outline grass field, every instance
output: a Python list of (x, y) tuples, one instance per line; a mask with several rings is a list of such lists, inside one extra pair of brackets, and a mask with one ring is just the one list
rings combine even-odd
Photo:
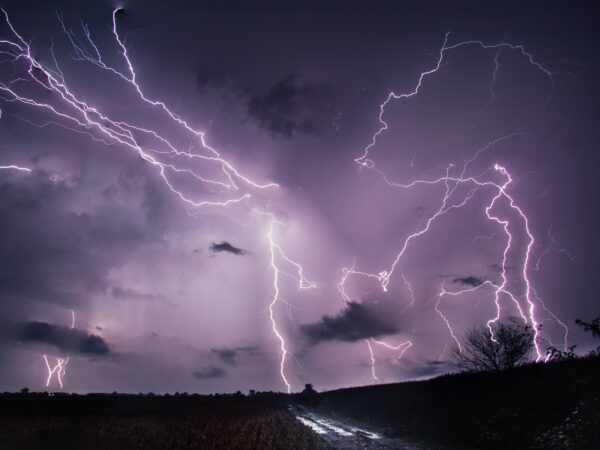
[(290, 412), (284, 399), (181, 397), (137, 397), (117, 396), (95, 397), (86, 396), (50, 397), (12, 395), (2, 397), (0, 401), (0, 448), (7, 449), (144, 449), (320, 449), (324, 443), (306, 427), (298, 422)]

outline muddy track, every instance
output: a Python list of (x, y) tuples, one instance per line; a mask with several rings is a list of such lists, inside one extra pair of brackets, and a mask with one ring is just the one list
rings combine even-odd
[(322, 439), (326, 442), (327, 446), (332, 449), (342, 449), (346, 450), (361, 449), (387, 449), (410, 450), (425, 450), (425, 447), (419, 446), (401, 439), (386, 437), (379, 433), (369, 430), (350, 421), (344, 422), (338, 419), (334, 419), (318, 414), (311, 410), (297, 405), (291, 405), (290, 409), (298, 421), (310, 429)]

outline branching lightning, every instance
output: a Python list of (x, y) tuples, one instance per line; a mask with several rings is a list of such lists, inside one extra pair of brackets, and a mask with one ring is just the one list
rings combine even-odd
[[(45, 363), (48, 373), (45, 386), (49, 387), (53, 378), (55, 378), (61, 389), (63, 388), (63, 379), (66, 374), (66, 368), (69, 362), (70, 357), (63, 357), (49, 356), (45, 354), (42, 357)], [(75, 312), (72, 308), (70, 311), (71, 315), (71, 323), (70, 328), (74, 330), (75, 324)], [(51, 366), (50, 359), (54, 359), (55, 364)]]
[(54, 366), (51, 365), (49, 361), (48, 356), (44, 353), (43, 357), (48, 373), (45, 386), (49, 387), (53, 377), (55, 376), (58, 383), (61, 389), (63, 388), (63, 378), (66, 373), (66, 367), (69, 362), (69, 357), (64, 358), (54, 357), (56, 362)]
[[(113, 13), (113, 34), (127, 67), (127, 73), (106, 65), (85, 24), (82, 25), (84, 33), (96, 55), (89, 53), (71, 31), (67, 29), (60, 15), (59, 20), (75, 52), (75, 59), (87, 61), (128, 83), (135, 91), (141, 101), (153, 107), (159, 108), (173, 121), (193, 136), (200, 147), (201, 153), (194, 152), (190, 149), (179, 148), (157, 130), (121, 121), (102, 112), (97, 107), (89, 105), (71, 90), (52, 50), (55, 68), (45, 67), (32, 56), (30, 46), (14, 28), (6, 11), (2, 10), (7, 25), (14, 39), (0, 39), (0, 54), (6, 57), (2, 62), (12, 62), (16, 69), (23, 68), (24, 74), (7, 82), (0, 82), (0, 92), (6, 102), (16, 102), (40, 108), (73, 127), (87, 133), (93, 133), (99, 139), (121, 145), (134, 151), (145, 161), (156, 167), (163, 180), (170, 190), (186, 203), (193, 206), (225, 206), (245, 200), (250, 196), (250, 192), (240, 192), (239, 182), (249, 189), (264, 189), (276, 187), (276, 183), (259, 183), (242, 174), (213, 147), (208, 144), (204, 132), (195, 129), (168, 108), (164, 102), (150, 99), (144, 92), (138, 82), (135, 70), (117, 29), (117, 9)], [(172, 177), (183, 174), (193, 178), (209, 193), (208, 198), (197, 199), (191, 198), (175, 186)], [(57, 93), (56, 102), (47, 102), (19, 92), (17, 86), (32, 82), (44, 91)], [(176, 156), (188, 161), (198, 162), (215, 173), (207, 177), (181, 164)], [(141, 144), (142, 137), (152, 140), (155, 147)], [(222, 194), (227, 194), (227, 199), (222, 199)]]
[[(6, 11), (2, 9), (7, 26), (14, 39), (0, 39), (0, 54), (7, 57), (1, 62), (9, 62), (17, 66), (22, 63), (25, 74), (6, 82), (0, 82), (0, 91), (5, 102), (15, 102), (39, 108), (53, 115), (57, 119), (43, 124), (31, 124), (40, 127), (53, 125), (86, 134), (94, 140), (108, 145), (117, 144), (134, 151), (145, 161), (156, 167), (166, 186), (185, 203), (194, 207), (208, 206), (223, 207), (249, 199), (251, 195), (248, 189), (265, 189), (278, 187), (277, 183), (259, 183), (242, 174), (213, 147), (208, 144), (204, 132), (196, 129), (172, 111), (164, 102), (152, 99), (143, 91), (132, 62), (117, 27), (118, 7), (112, 13), (112, 33), (127, 68), (126, 72), (106, 64), (85, 23), (81, 24), (88, 48), (65, 24), (62, 15), (58, 15), (59, 22), (74, 52), (72, 58), (79, 61), (88, 62), (125, 82), (133, 88), (142, 102), (160, 109), (171, 120), (193, 136), (200, 147), (201, 153), (177, 147), (156, 129), (126, 122), (114, 118), (82, 100), (69, 87), (54, 51), (54, 44), (50, 49), (55, 68), (45, 67), (33, 57), (30, 46), (13, 26)], [(291, 387), (285, 374), (286, 358), (289, 354), (284, 338), (277, 326), (275, 315), (275, 306), (280, 300), (279, 292), (280, 274), (288, 274), (277, 267), (277, 257), (298, 271), (300, 289), (313, 288), (315, 284), (305, 279), (300, 265), (287, 257), (280, 246), (274, 240), (273, 227), (281, 222), (272, 214), (268, 214), (270, 218), (268, 237), (273, 275), (274, 296), (269, 308), (273, 332), (281, 344), (281, 377), (289, 392)], [(207, 198), (194, 199), (175, 187), (171, 177), (182, 174), (189, 176), (203, 187), (211, 195)], [(55, 104), (39, 100), (18, 91), (17, 85), (32, 82), (45, 90), (55, 93), (60, 101)], [(62, 388), (62, 381), (69, 359), (56, 358), (56, 366), (51, 366), (47, 357), (43, 355), (49, 372), (47, 385), (55, 374)], [(208, 178), (185, 166), (179, 165), (177, 157), (181, 157), (185, 161), (199, 162), (216, 172)], [(143, 145), (141, 137), (152, 138), (155, 146)], [(31, 169), (11, 165), (0, 168), (27, 171)], [(240, 192), (240, 184), (246, 185), (246, 192)], [(224, 200), (222, 194), (228, 194)]]
[[(273, 276), (273, 296), (269, 306), (269, 316), (273, 332), (280, 344), (280, 374), (289, 394), (291, 391), (291, 385), (286, 374), (286, 361), (288, 356), (291, 355), (282, 332), (278, 328), (275, 309), (277, 305), (281, 300), (280, 275), (286, 275), (296, 280), (298, 289), (304, 290), (316, 288), (317, 284), (306, 279), (304, 275), (302, 266), (288, 257), (284, 252), (280, 245), (275, 241), (274, 231), (275, 225), (284, 226), (284, 223), (271, 213), (253, 209), (254, 212), (260, 215), (266, 216), (270, 219), (267, 237), (269, 243), (270, 257), (270, 266)], [(278, 264), (278, 259), (292, 268), (297, 273), (291, 274), (282, 270)]]
[[(141, 123), (124, 121), (88, 102), (69, 85), (52, 45), (50, 51), (54, 67), (45, 66), (33, 57), (30, 45), (14, 28), (6, 11), (2, 10), (11, 38), (0, 39), (0, 63), (11, 63), (15, 69), (13, 78), (8, 81), (0, 81), (0, 98), (6, 102), (31, 106), (46, 112), (54, 119), (40, 125), (27, 121), (37, 127), (57, 126), (87, 135), (96, 142), (119, 146), (135, 153), (155, 168), (167, 188), (188, 206), (221, 208), (250, 199), (256, 190), (266, 190), (278, 187), (276, 183), (259, 182), (242, 173), (216, 149), (208, 143), (205, 132), (195, 128), (161, 101), (146, 93), (141, 84), (118, 26), (119, 7), (112, 13), (112, 34), (125, 70), (109, 65), (97, 46), (87, 25), (82, 21), (80, 35), (69, 29), (60, 13), (57, 18), (72, 50), (71, 58), (93, 66), (131, 89), (143, 105), (156, 109), (193, 141), (191, 148), (181, 148), (157, 128)], [(499, 144), (525, 134), (519, 131), (493, 140), (478, 150), (457, 170), (457, 165), (449, 163), (440, 177), (429, 179), (419, 179), (406, 183), (395, 182), (376, 166), (371, 156), (379, 138), (390, 127), (384, 119), (386, 108), (391, 102), (407, 99), (418, 95), (427, 79), (439, 71), (449, 51), (468, 46), (495, 51), (490, 98), (495, 101), (494, 87), (499, 67), (500, 52), (516, 51), (549, 79), (550, 90), (544, 106), (547, 110), (555, 90), (553, 73), (535, 59), (523, 46), (502, 42), (490, 45), (476, 39), (449, 44), (450, 33), (446, 33), (433, 67), (420, 73), (414, 88), (406, 93), (390, 92), (379, 108), (379, 127), (360, 156), (354, 160), (360, 168), (375, 171), (389, 187), (396, 189), (410, 189), (416, 186), (442, 187), (440, 205), (418, 230), (407, 236), (390, 265), (376, 273), (356, 270), (355, 265), (342, 269), (342, 278), (336, 286), (345, 304), (351, 301), (344, 285), (351, 275), (377, 280), (383, 291), (388, 291), (390, 281), (411, 243), (429, 233), (436, 221), (450, 211), (464, 207), (479, 193), (490, 196), (484, 210), (485, 217), (496, 226), (505, 238), (502, 256), (502, 269), (498, 281), (486, 281), (476, 287), (455, 291), (447, 291), (442, 284), (434, 306), (460, 350), (461, 345), (458, 333), (442, 310), (443, 297), (455, 297), (484, 288), (491, 290), (497, 314), (486, 322), (494, 340), (494, 326), (502, 317), (502, 299), (506, 298), (513, 303), (524, 323), (531, 325), (534, 331), (533, 341), (537, 361), (542, 359), (540, 322), (537, 312), (538, 305), (564, 328), (566, 349), (568, 329), (544, 304), (533, 287), (529, 275), (532, 251), (535, 245), (528, 218), (509, 190), (514, 179), (505, 167), (495, 163), (492, 171), (469, 176), (469, 167), (481, 154)], [(286, 369), (288, 357), (293, 356), (277, 319), (277, 306), (281, 302), (282, 276), (292, 277), (300, 290), (316, 288), (316, 284), (306, 279), (301, 265), (286, 254), (274, 235), (276, 227), (284, 227), (285, 223), (272, 213), (252, 208), (254, 212), (268, 219), (266, 236), (270, 255), (269, 268), (272, 275), (272, 296), (268, 308), (272, 331), (279, 344), (279, 373), (288, 393), (292, 388)], [(399, 359), (414, 344), (410, 339), (394, 346), (383, 340), (369, 338), (364, 340), (369, 352), (372, 378), (378, 382), (374, 346), (399, 352)], [(69, 358), (55, 358), (57, 364), (51, 365), (48, 355), (42, 355), (48, 371), (47, 387), (55, 377), (61, 388)], [(521, 291), (509, 284), (508, 259), (518, 256), (521, 262), (519, 275), (524, 287)], [(176, 186), (179, 177), (186, 177), (202, 193), (189, 194)], [(516, 248), (515, 235), (518, 225), (524, 230), (525, 248)], [(415, 304), (413, 288), (407, 278), (401, 275), (411, 300), (402, 313)], [(30, 168), (7, 164), (0, 169), (31, 172)], [(335, 128), (339, 128), (340, 111), (334, 120)], [(489, 237), (476, 236), (474, 240), (495, 238), (496, 232)], [(72, 310), (71, 328), (75, 327), (75, 314)], [(190, 164), (197, 164), (203, 169), (200, 173)], [(41, 95), (51, 91), (54, 96)], [(39, 90), (37, 96), (32, 85)], [(512, 214), (501, 214), (505, 210)]]
[[(426, 78), (439, 71), (447, 52), (464, 46), (477, 46), (484, 50), (491, 49), (496, 50), (492, 78), (491, 99), (496, 100), (493, 88), (499, 68), (500, 50), (516, 50), (549, 79), (551, 89), (544, 105), (547, 109), (555, 88), (553, 74), (535, 59), (523, 46), (502, 42), (498, 44), (487, 44), (481, 41), (471, 40), (449, 45), (448, 40), (451, 33), (446, 33), (434, 67), (421, 73), (414, 90), (398, 94), (392, 91), (380, 106), (378, 119), (380, 126), (364, 149), (362, 155), (354, 160), (360, 167), (376, 171), (390, 187), (408, 189), (418, 185), (443, 185), (444, 191), (440, 207), (428, 219), (423, 227), (406, 238), (399, 252), (389, 268), (378, 273), (369, 273), (351, 270), (345, 275), (344, 282), (349, 274), (370, 277), (378, 280), (383, 290), (387, 291), (391, 277), (411, 242), (429, 232), (432, 224), (449, 210), (463, 207), (471, 200), (476, 192), (484, 188), (492, 191), (491, 201), (485, 208), (485, 214), (488, 219), (501, 227), (506, 237), (506, 243), (503, 253), (501, 279), (499, 285), (488, 281), (474, 288), (456, 292), (447, 292), (442, 285), (434, 308), (442, 319), (460, 350), (461, 343), (449, 320), (440, 309), (440, 302), (444, 295), (458, 295), (478, 289), (484, 286), (492, 286), (497, 314), (487, 322), (493, 341), (494, 337), (493, 325), (501, 318), (501, 295), (507, 296), (515, 305), (524, 322), (530, 324), (534, 331), (533, 343), (537, 362), (544, 358), (540, 344), (540, 325), (537, 318), (534, 297), (542, 305), (541, 299), (537, 296), (529, 278), (529, 268), (532, 250), (535, 240), (531, 231), (528, 218), (508, 191), (509, 186), (513, 180), (507, 169), (499, 164), (494, 164), (494, 170), (504, 179), (501, 183), (478, 176), (467, 176), (468, 166), (478, 158), (481, 153), (503, 141), (524, 134), (519, 132), (493, 140), (476, 152), (473, 157), (464, 163), (460, 174), (456, 176), (451, 174), (454, 164), (447, 165), (445, 175), (435, 179), (420, 179), (407, 183), (398, 183), (390, 181), (385, 173), (375, 167), (375, 163), (370, 157), (370, 153), (376, 146), (379, 136), (390, 127), (384, 118), (387, 105), (392, 101), (405, 99), (418, 95)], [(513, 224), (509, 218), (502, 218), (493, 211), (500, 200), (504, 201), (520, 220), (524, 228), (527, 241), (522, 260), (521, 276), (525, 286), (524, 292), (519, 294), (508, 289), (507, 262), (510, 253), (515, 251), (513, 247), (514, 237), (511, 230)], [(471, 190), (458, 201), (452, 201), (458, 187), (464, 185), (470, 186)], [(564, 324), (551, 314), (559, 323)], [(565, 343), (567, 338), (565, 326)], [(370, 347), (372, 361), (373, 353)]]
[[(379, 381), (375, 368), (376, 364), (375, 355), (372, 344), (376, 344), (389, 350), (400, 351), (398, 358), (399, 359), (404, 355), (405, 351), (409, 349), (413, 345), (412, 341), (408, 340), (399, 344), (395, 345), (390, 344), (382, 340), (372, 338), (364, 339), (364, 341), (367, 345), (370, 357), (371, 375), (374, 381)], [(345, 304), (350, 303), (350, 298), (345, 289), (345, 284), (349, 276), (358, 274), (369, 277), (380, 279), (379, 275), (374, 275), (355, 271), (355, 264), (350, 268), (342, 268), (342, 277), (337, 284), (338, 290)], [(404, 275), (401, 275), (409, 292), (411, 300), (409, 304), (405, 306), (401, 313), (403, 313), (416, 302), (415, 301), (412, 287)]]

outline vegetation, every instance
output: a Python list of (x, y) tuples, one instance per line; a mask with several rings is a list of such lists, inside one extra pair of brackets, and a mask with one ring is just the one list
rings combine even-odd
[(0, 396), (0, 448), (5, 449), (104, 449), (293, 449), (323, 449), (324, 443), (289, 412), (286, 401), (281, 395), (268, 398), (253, 398), (238, 396), (212, 398), (196, 396), (127, 396), (123, 395), (55, 396), (13, 394)]
[[(448, 375), (425, 381), (400, 383), (345, 389), (318, 394), (317, 410), (323, 414), (354, 419), (370, 428), (391, 436), (403, 437), (426, 444), (431, 448), (482, 449), (585, 449), (600, 448), (600, 382), (600, 358), (587, 357), (568, 361), (553, 362), (548, 364), (530, 364), (498, 372), (483, 372)], [(572, 416), (578, 417), (579, 424), (566, 434), (560, 427)]]
[[(571, 350), (545, 364), (525, 363), (525, 339), (529, 330), (505, 329), (505, 333), (498, 333), (496, 346), (492, 351), (480, 338), (486, 334), (484, 330), (473, 331), (467, 338), (464, 349), (472, 356), (464, 366), (468, 371), (424, 381), (345, 389), (318, 394), (315, 406), (320, 413), (341, 417), (348, 417), (390, 436), (404, 437), (425, 443), (431, 448), (482, 449), (576, 449), (586, 450), (600, 447), (600, 350), (593, 351), (584, 356), (578, 356)], [(578, 320), (578, 324), (598, 338), (600, 318), (589, 323)]]
[[(564, 360), (569, 360), (577, 358), (578, 356), (575, 351), (576, 345), (574, 345), (565, 350), (562, 350), (552, 346), (547, 349), (547, 355), (549, 360), (559, 361)], [(600, 316), (590, 322), (586, 322), (579, 319), (575, 320), (575, 324), (584, 329), (584, 332), (590, 332), (594, 338), (600, 338)], [(600, 345), (596, 349), (589, 352), (588, 356), (593, 356), (600, 357)]]
[(533, 346), (533, 330), (529, 327), (522, 327), (500, 323), (496, 328), (493, 335), (488, 327), (484, 326), (467, 330), (462, 347), (455, 347), (451, 352), (458, 368), (465, 371), (497, 371), (514, 368), (524, 363)]

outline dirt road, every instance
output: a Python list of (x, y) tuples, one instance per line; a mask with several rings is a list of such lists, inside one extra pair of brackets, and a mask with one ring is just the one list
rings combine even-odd
[(424, 448), (407, 442), (397, 438), (390, 438), (369, 430), (350, 421), (344, 422), (320, 415), (303, 407), (294, 405), (289, 407), (297, 420), (309, 428), (323, 439), (331, 448), (336, 449), (352, 450), (357, 449), (386, 449), (409, 450), (424, 450)]

